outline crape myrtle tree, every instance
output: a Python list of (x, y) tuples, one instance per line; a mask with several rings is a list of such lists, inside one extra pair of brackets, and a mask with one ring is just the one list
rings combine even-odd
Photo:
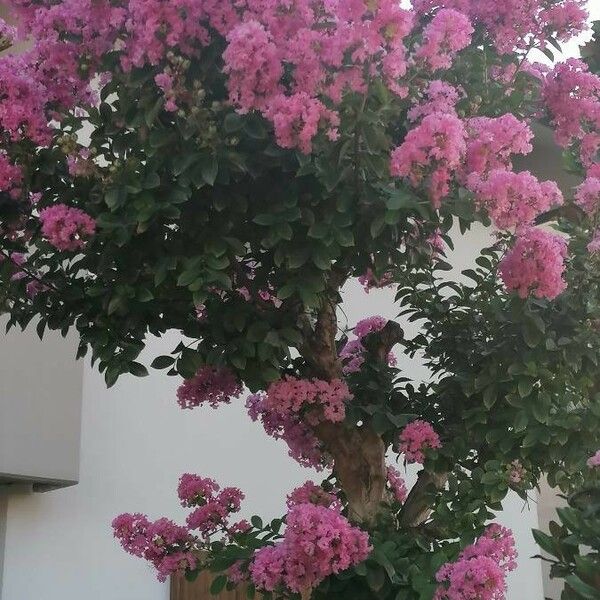
[[(79, 357), (88, 353), (111, 386), (121, 374), (147, 375), (138, 357), (148, 337), (179, 330), (182, 340), (170, 355), (156, 357), (151, 366), (184, 379), (176, 396), (183, 409), (246, 401), (250, 417), (287, 445), (294, 460), (323, 472), (323, 484), (308, 483), (288, 495), (288, 515), (269, 523), (234, 521), (244, 494), (192, 473), (181, 476), (177, 495), (190, 514), (184, 525), (135, 513), (120, 515), (112, 525), (125, 550), (154, 564), (161, 579), (181, 570), (191, 579), (203, 568), (215, 573), (213, 592), (239, 585), (273, 598), (492, 600), (504, 598), (507, 573), (516, 566), (511, 532), (492, 522), (510, 488), (526, 499), (543, 473), (566, 493), (581, 484), (600, 433), (600, 401), (597, 372), (600, 349), (600, 160), (600, 79), (581, 61), (569, 60), (549, 69), (530, 61), (534, 50), (548, 54), (587, 26), (584, 0), (414, 0), (412, 9), (392, 0), (15, 0), (8, 4), (17, 29), (3, 23), (0, 65), (0, 294), (10, 326), (79, 331)], [(533, 118), (552, 124), (571, 168), (583, 174), (585, 182), (564, 199), (556, 184), (513, 169), (512, 156), (531, 152)], [(347, 330), (340, 316), (341, 288), (354, 277), (367, 288), (395, 288), (399, 320), (369, 317)], [(477, 221), (493, 228), (489, 244), (459, 282), (448, 279), (447, 249)], [(422, 359), (432, 374), (425, 382), (413, 381), (394, 362), (401, 352)], [(394, 462), (422, 464), (416, 484), (408, 491)], [(25, 37), (32, 41), (27, 52), (11, 53), (10, 44)]]

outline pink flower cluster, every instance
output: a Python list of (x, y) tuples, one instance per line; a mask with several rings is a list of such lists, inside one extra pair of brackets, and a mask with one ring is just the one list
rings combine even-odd
[(391, 174), (396, 177), (407, 178), (412, 186), (417, 187), (427, 180), (430, 199), (435, 207), (439, 207), (443, 198), (448, 195), (451, 178), (460, 167), (465, 157), (467, 133), (461, 120), (453, 114), (435, 113), (425, 116), (419, 124), (408, 132), (402, 144), (391, 153)]
[(482, 28), (494, 41), (497, 50), (501, 53), (511, 53), (515, 48), (524, 49), (534, 42), (542, 43), (553, 36), (562, 41), (566, 41), (587, 28), (586, 0), (560, 0), (550, 3), (545, 0), (507, 0), (500, 3), (495, 0), (413, 0), (413, 7), (421, 14), (440, 7), (453, 8), (462, 12), (476, 24), (480, 24)]
[(521, 483), (526, 478), (527, 472), (519, 459), (514, 459), (508, 466), (508, 477), (511, 484), (517, 485)]
[(179, 526), (166, 518), (162, 518), (152, 522), (143, 514), (129, 514), (125, 513), (115, 518), (112, 523), (114, 535), (119, 541), (126, 552), (149, 561), (156, 568), (159, 580), (164, 581), (173, 573), (187, 569), (195, 569), (197, 562), (194, 550), (194, 541), (188, 530), (184, 527)]
[(195, 376), (184, 381), (177, 390), (178, 404), (185, 409), (191, 409), (207, 403), (213, 408), (217, 408), (222, 403), (229, 404), (232, 398), (240, 397), (242, 390), (242, 386), (232, 371), (226, 367), (219, 367), (204, 365), (198, 370)]
[(389, 286), (393, 283), (393, 275), (388, 272), (379, 277), (376, 276), (372, 269), (368, 268), (366, 272), (358, 277), (358, 281), (363, 287), (366, 293), (369, 293), (371, 289), (380, 289)]
[(271, 384), (266, 392), (265, 407), (283, 416), (302, 414), (302, 419), (313, 427), (322, 421), (339, 422), (345, 418), (345, 406), (347, 401), (351, 399), (352, 395), (345, 382), (336, 378), (330, 382), (317, 379), (299, 379), (289, 376)]
[(408, 495), (408, 493), (405, 482), (400, 473), (397, 469), (391, 466), (387, 466), (387, 485), (395, 501), (399, 503), (404, 503)]
[(592, 254), (596, 254), (596, 253), (600, 252), (600, 229), (596, 229), (593, 235), (592, 239), (587, 246), (587, 250)]
[(516, 559), (517, 555), (511, 531), (496, 524), (492, 524), (488, 527), (483, 535), (473, 544), (465, 548), (456, 562), (443, 565), (436, 575), (439, 585), (433, 600), (504, 600), (506, 591), (506, 578), (508, 573), (516, 568)]
[(585, 212), (590, 216), (594, 216), (597, 212), (600, 205), (600, 179), (595, 177), (588, 177), (581, 185), (576, 188), (575, 199), (576, 204)]
[(249, 396), (246, 403), (249, 415), (253, 421), (260, 421), (267, 434), (275, 438), (284, 440), (288, 447), (290, 456), (303, 466), (310, 467), (320, 470), (329, 463), (329, 459), (322, 452), (320, 441), (305, 422), (295, 413), (282, 414), (272, 408), (265, 393), (257, 393)]
[[(231, 514), (239, 511), (241, 506), (241, 502), (244, 498), (244, 494), (237, 488), (231, 487), (227, 487), (220, 490), (218, 485), (215, 490), (207, 493), (202, 496), (197, 495), (193, 501), (198, 507), (193, 510), (188, 516), (186, 520), (188, 527), (192, 530), (198, 530), (203, 538), (207, 538), (211, 535), (220, 530), (226, 530), (228, 526), (228, 520)], [(185, 506), (190, 506), (190, 501), (184, 498), (181, 503)]]
[(502, 229), (514, 228), (530, 223), (539, 215), (563, 203), (563, 196), (555, 182), (551, 181), (539, 182), (537, 178), (527, 171), (517, 173), (502, 169), (495, 169), (484, 179), (480, 179), (472, 187), (476, 195), (476, 201), (479, 206), (486, 209), (496, 226)]
[(337, 497), (332, 493), (327, 492), (320, 486), (311, 481), (307, 481), (306, 483), (290, 492), (287, 497), (287, 507), (290, 509), (295, 506), (301, 504), (311, 504), (328, 508), (333, 508), (340, 509), (341, 506)]
[[(389, 321), (382, 316), (375, 316), (361, 320), (354, 328), (353, 331), (355, 338), (348, 340), (340, 352), (340, 357), (344, 364), (343, 369), (343, 373), (348, 374), (358, 372), (364, 363), (365, 359), (364, 354), (366, 349), (363, 344), (363, 339), (368, 335), (382, 330)], [(388, 364), (392, 365), (396, 365), (396, 359), (391, 351), (388, 356)]]
[(507, 290), (517, 292), (521, 298), (525, 298), (530, 294), (534, 293), (535, 297), (553, 299), (565, 290), (566, 284), (563, 277), (567, 252), (567, 243), (560, 235), (535, 227), (529, 227), (519, 232), (515, 244), (502, 260), (499, 267), (499, 274)]
[(474, 30), (468, 17), (461, 12), (449, 8), (439, 10), (423, 31), (423, 40), (421, 46), (417, 48), (414, 58), (417, 62), (422, 61), (432, 70), (447, 69), (451, 66), (455, 55), (470, 44)]
[(590, 72), (588, 66), (580, 60), (570, 59), (562, 63), (557, 64), (547, 76), (543, 88), (543, 100), (551, 117), (556, 139), (559, 144), (566, 146), (574, 140), (582, 140), (590, 130), (597, 131), (600, 127), (600, 77)]
[(22, 183), (23, 177), (22, 169), (17, 165), (13, 164), (5, 152), (0, 151), (0, 192), (8, 193), (12, 198), (17, 199), (21, 192), (20, 187)]
[(600, 450), (598, 450), (595, 454), (588, 459), (587, 462), (588, 467), (593, 468), (599, 468), (600, 466)]
[(15, 27), (8, 24), (5, 20), (0, 18), (0, 51), (4, 50), (12, 46), (17, 37), (17, 31)]
[(485, 176), (495, 169), (512, 169), (511, 155), (515, 154), (528, 155), (532, 150), (533, 133), (528, 125), (509, 113), (496, 118), (478, 117), (469, 119), (466, 124), (469, 137), (467, 144), (465, 171), (465, 177), (476, 175), (477, 179)]
[(95, 235), (96, 225), (94, 219), (80, 209), (69, 207), (63, 204), (56, 204), (40, 211), (39, 216), (42, 234), (49, 243), (59, 250), (64, 251), (75, 251), (84, 247), (88, 239)]
[(446, 82), (439, 80), (432, 80), (423, 93), (423, 98), (421, 102), (415, 105), (408, 111), (407, 116), (410, 121), (417, 121), (428, 115), (436, 113), (451, 114), (456, 114), (455, 108), (461, 96), (461, 91)]
[(366, 559), (371, 550), (367, 533), (353, 526), (336, 510), (310, 504), (300, 504), (292, 507), (287, 516), (287, 525), (283, 540), (276, 545), (263, 548), (257, 551), (250, 566), (251, 579), (259, 590), (274, 591), (283, 588), (295, 593), (303, 593), (311, 590), (331, 574), (337, 574)]
[(407, 425), (400, 434), (399, 439), (399, 449), (404, 455), (407, 463), (418, 463), (422, 464), (425, 460), (425, 451), (428, 449), (437, 449), (441, 448), (441, 442), (439, 436), (428, 422), (421, 420), (415, 420)]
[(349, 3), (337, 0), (321, 0), (314, 2), (303, 0), (287, 4), (284, 11), (276, 0), (248, 0), (237, 24), (227, 34), (228, 45), (224, 57), (231, 103), (242, 113), (257, 109), (273, 123), (278, 143), (284, 147), (297, 147), (303, 152), (309, 152), (314, 138), (321, 127), (325, 127), (330, 138), (337, 137), (338, 114), (326, 105), (339, 103), (346, 90), (361, 92), (365, 90), (365, 65), (369, 64), (371, 75), (380, 74), (388, 83), (389, 88), (400, 94), (406, 94), (406, 88), (398, 82), (407, 70), (406, 50), (403, 41), (412, 28), (411, 14), (392, 0), (382, 0), (369, 7), (363, 2)]

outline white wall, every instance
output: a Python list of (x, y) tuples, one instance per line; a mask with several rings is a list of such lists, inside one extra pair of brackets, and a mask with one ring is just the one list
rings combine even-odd
[[(218, 410), (181, 411), (174, 400), (178, 380), (156, 373), (145, 379), (125, 378), (107, 392), (100, 376), (87, 366), (84, 377), (82, 443), (80, 484), (73, 488), (41, 495), (13, 496), (9, 498), (2, 600), (167, 600), (167, 586), (157, 582), (143, 561), (127, 556), (112, 538), (109, 523), (116, 514), (126, 511), (141, 511), (155, 517), (165, 515), (182, 520), (185, 513), (177, 506), (175, 488), (178, 476), (187, 471), (215, 477), (222, 483), (239, 486), (248, 494), (244, 506), (246, 516), (257, 513), (271, 518), (283, 513), (285, 493), (312, 475), (288, 458), (284, 444), (268, 438), (246, 415), (241, 402)], [(529, 530), (537, 525), (536, 512), (522, 511), (522, 501), (511, 498), (502, 521), (514, 529), (521, 558), (520, 568), (511, 578), (510, 600), (542, 600), (540, 565), (527, 559), (537, 552)], [(389, 291), (372, 292), (366, 296), (358, 286), (351, 286), (345, 293), (345, 309), (351, 325), (362, 317), (380, 314), (392, 318), (396, 316)], [(472, 260), (474, 249), (487, 238), (479, 231), (461, 243), (456, 260), (464, 267)], [(178, 342), (174, 335), (151, 344), (150, 355), (167, 352)], [(421, 378), (428, 374), (420, 364), (402, 359), (402, 365), (412, 377)]]

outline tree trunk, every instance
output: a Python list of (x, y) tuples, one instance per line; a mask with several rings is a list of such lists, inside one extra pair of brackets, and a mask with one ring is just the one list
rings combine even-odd
[(352, 521), (364, 524), (372, 523), (379, 509), (385, 493), (386, 477), (385, 446), (380, 436), (367, 426), (351, 430), (346, 428), (341, 424), (323, 423), (316, 428), (317, 434), (333, 457), (335, 474), (348, 502), (349, 516)]

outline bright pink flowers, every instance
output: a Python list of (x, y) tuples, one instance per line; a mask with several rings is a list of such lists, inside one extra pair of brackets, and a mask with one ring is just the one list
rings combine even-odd
[(317, 379), (307, 380), (288, 377), (271, 384), (266, 394), (265, 407), (283, 416), (303, 412), (303, 420), (311, 425), (315, 425), (322, 421), (339, 422), (345, 418), (345, 403), (353, 397), (344, 381), (336, 379), (329, 382)]
[(491, 171), (495, 169), (512, 169), (511, 156), (515, 154), (528, 155), (532, 150), (533, 133), (528, 125), (511, 114), (506, 114), (496, 118), (482, 117), (471, 118), (467, 122), (467, 128), (469, 135), (467, 147), (465, 171), (466, 175), (476, 174), (480, 177), (484, 177)]
[(23, 174), (21, 168), (17, 165), (13, 164), (4, 152), (0, 151), (0, 192), (8, 192), (11, 197), (16, 198), (20, 193), (20, 188), (23, 178)]
[(563, 197), (557, 185), (553, 181), (540, 182), (530, 172), (526, 171), (517, 173), (501, 169), (492, 171), (486, 179), (479, 180), (473, 187), (478, 205), (485, 208), (496, 226), (502, 229), (507, 229), (524, 225), (531, 222), (539, 215), (558, 205), (563, 204)]
[[(231, 487), (227, 487), (219, 491), (219, 485), (217, 489), (194, 501), (198, 506), (194, 511), (189, 514), (186, 521), (188, 526), (191, 530), (198, 530), (202, 537), (207, 538), (219, 530), (226, 529), (228, 524), (228, 519), (231, 514), (239, 511), (244, 495), (239, 489)], [(189, 505), (186, 500), (185, 505)]]
[(519, 233), (514, 246), (506, 255), (500, 263), (499, 273), (508, 291), (516, 291), (521, 298), (525, 298), (532, 293), (535, 297), (553, 299), (565, 290), (566, 284), (563, 278), (567, 248), (566, 242), (560, 235), (535, 227), (530, 227)]
[[(382, 316), (374, 316), (359, 321), (353, 330), (355, 338), (348, 340), (340, 352), (340, 357), (344, 363), (343, 372), (347, 374), (358, 372), (364, 363), (366, 349), (363, 344), (363, 339), (368, 335), (382, 330), (389, 321)], [(393, 365), (396, 360), (394, 355), (390, 352), (388, 356), (388, 364)]]
[(418, 187), (429, 177), (428, 192), (434, 206), (439, 207), (441, 199), (448, 195), (450, 179), (463, 162), (466, 149), (466, 141), (467, 135), (464, 125), (454, 114), (435, 113), (426, 116), (418, 126), (408, 132), (403, 143), (393, 151), (391, 158), (391, 172), (392, 176), (407, 178), (413, 187)]
[(289, 455), (301, 465), (321, 470), (328, 460), (322, 451), (321, 443), (307, 424), (300, 419), (300, 415), (293, 413), (284, 414), (272, 408), (265, 393), (257, 393), (249, 396), (246, 403), (249, 415), (253, 421), (260, 421), (264, 428), (266, 433), (276, 439), (283, 439), (289, 448)]
[(483, 535), (473, 544), (465, 548), (456, 562), (446, 564), (437, 572), (436, 579), (440, 584), (434, 596), (434, 600), (504, 600), (506, 591), (506, 578), (508, 573), (516, 568), (516, 552), (511, 531), (493, 523), (488, 527)]
[(396, 502), (402, 503), (406, 500), (408, 493), (405, 482), (400, 473), (397, 469), (391, 466), (387, 466), (387, 485), (393, 497)]
[(56, 204), (40, 211), (39, 219), (42, 225), (41, 230), (43, 235), (53, 246), (62, 251), (74, 251), (82, 249), (85, 245), (88, 239), (94, 235), (96, 227), (95, 220), (80, 209), (69, 207), (63, 204)]
[(228, 36), (228, 46), (223, 55), (225, 63), (224, 72), (229, 75), (228, 86), (230, 93), (230, 100), (239, 108), (240, 112), (247, 112), (254, 109), (264, 109), (267, 100), (280, 93), (281, 89), (280, 81), (283, 74), (283, 67), (277, 47), (263, 26), (258, 22), (251, 20), (237, 26)]
[(307, 481), (306, 483), (290, 492), (287, 497), (287, 505), (290, 509), (294, 506), (301, 504), (311, 504), (328, 508), (339, 508), (340, 504), (338, 499), (334, 494), (327, 492), (320, 486), (311, 481)]
[(351, 525), (338, 511), (311, 504), (300, 504), (291, 508), (287, 516), (287, 526), (283, 540), (276, 545), (263, 548), (257, 551), (250, 566), (251, 579), (259, 590), (271, 591), (283, 587), (295, 593), (300, 593), (313, 589), (329, 575), (343, 571), (367, 558), (371, 550), (367, 533)]
[(156, 568), (159, 581), (165, 581), (169, 575), (178, 571), (195, 568), (197, 560), (192, 550), (194, 542), (188, 530), (165, 518), (152, 522), (143, 514), (129, 514), (125, 513), (115, 518), (112, 523), (114, 535), (120, 542), (125, 551), (135, 556), (148, 560)]
[(194, 408), (207, 403), (214, 409), (221, 403), (229, 404), (232, 398), (237, 398), (242, 392), (242, 387), (233, 372), (227, 367), (202, 366), (193, 378), (185, 380), (180, 386), (177, 391), (178, 402), (181, 408)]
[(562, 63), (557, 64), (547, 76), (543, 90), (543, 98), (552, 119), (556, 139), (559, 144), (566, 146), (575, 139), (583, 139), (590, 126), (594, 130), (600, 129), (600, 77), (590, 72), (586, 64), (576, 59), (570, 59)]
[(439, 436), (430, 424), (422, 420), (415, 420), (406, 426), (401, 433), (399, 439), (399, 449), (405, 456), (406, 463), (423, 463), (425, 460), (425, 451), (428, 449), (436, 449), (441, 448), (441, 442)]
[(592, 468), (596, 468), (600, 467), (600, 450), (598, 450), (595, 454), (588, 459), (587, 462), (588, 467)]
[(581, 185), (576, 188), (575, 201), (580, 208), (590, 216), (595, 215), (600, 205), (600, 179), (593, 177), (588, 177)]
[(547, 40), (552, 34), (564, 42), (587, 28), (586, 0), (559, 0), (550, 6), (543, 0), (507, 0), (501, 3), (494, 0), (413, 0), (413, 7), (419, 12), (425, 12), (437, 7), (455, 8), (469, 16), (474, 23), (482, 25), (482, 29), (492, 38), (499, 53), (510, 53), (516, 48), (526, 48), (534, 39), (539, 43)]
[(423, 33), (423, 42), (414, 55), (417, 61), (423, 61), (431, 70), (446, 69), (450, 67), (456, 54), (469, 45), (474, 30), (468, 17), (461, 12), (451, 9), (442, 9), (436, 13), (432, 21), (428, 24)]

